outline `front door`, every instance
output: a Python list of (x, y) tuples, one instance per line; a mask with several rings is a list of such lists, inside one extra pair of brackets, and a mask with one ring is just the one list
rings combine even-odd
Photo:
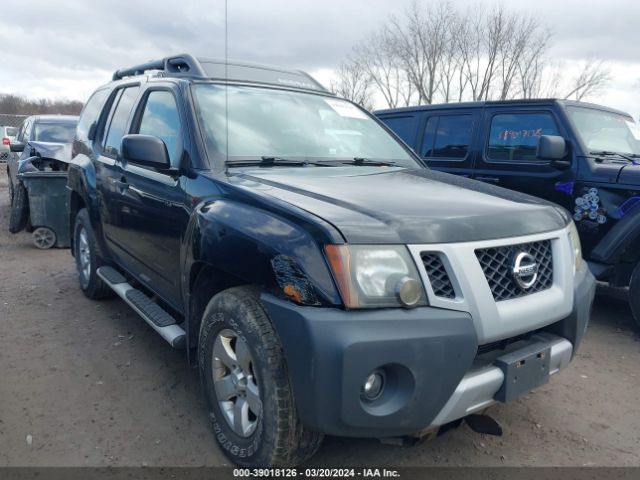
[(552, 110), (538, 107), (515, 110), (497, 106), (484, 109), (482, 152), (476, 164), (474, 175), (475, 179), (549, 200), (573, 210), (571, 194), (576, 165), (573, 161), (571, 168), (562, 170), (554, 167), (549, 160), (539, 160), (536, 156), (538, 140), (541, 135), (557, 135), (566, 137), (566, 133)]
[(120, 213), (125, 238), (122, 243), (126, 246), (130, 259), (129, 270), (143, 281), (146, 286), (171, 302), (174, 308), (182, 310), (180, 287), (181, 272), (180, 265), (181, 242), (189, 220), (190, 209), (185, 201), (184, 188), (185, 177), (179, 175), (184, 150), (182, 121), (174, 92), (169, 89), (160, 89), (156, 87), (145, 91), (134, 118), (130, 133), (156, 136), (164, 141), (172, 164), (177, 170), (170, 174), (134, 164), (120, 157), (122, 190)]

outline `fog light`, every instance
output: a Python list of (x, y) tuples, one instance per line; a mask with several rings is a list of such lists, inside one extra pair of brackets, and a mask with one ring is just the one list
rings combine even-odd
[(380, 371), (376, 370), (369, 375), (366, 379), (363, 385), (362, 390), (363, 395), (366, 400), (372, 401), (378, 398), (381, 394), (384, 387), (384, 374)]
[(414, 307), (419, 303), (422, 297), (422, 285), (416, 280), (409, 277), (404, 277), (396, 284), (396, 293), (397, 297), (402, 304), (407, 307)]

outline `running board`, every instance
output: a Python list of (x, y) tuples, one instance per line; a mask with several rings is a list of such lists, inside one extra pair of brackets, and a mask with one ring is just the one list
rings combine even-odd
[(151, 299), (145, 295), (142, 291), (138, 290), (131, 286), (119, 272), (113, 268), (108, 266), (104, 266), (97, 269), (97, 273), (99, 277), (158, 333), (174, 348), (184, 348), (186, 339), (185, 331), (179, 326), (174, 318)]

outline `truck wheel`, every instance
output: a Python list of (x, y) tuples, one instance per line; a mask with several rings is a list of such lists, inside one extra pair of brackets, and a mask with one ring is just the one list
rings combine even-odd
[(113, 293), (109, 286), (97, 275), (97, 269), (104, 264), (104, 263), (97, 253), (95, 236), (91, 224), (88, 213), (86, 209), (81, 209), (77, 214), (74, 227), (74, 255), (79, 276), (80, 287), (85, 295), (91, 299), (98, 299), (110, 297)]
[(635, 267), (631, 277), (629, 288), (629, 300), (632, 313), (635, 321), (636, 326), (640, 331), (640, 260)]
[(201, 323), (198, 352), (200, 375), (208, 406), (214, 434), (222, 450), (237, 465), (248, 467), (294, 466), (311, 457), (318, 450), (323, 438), (322, 434), (306, 430), (298, 419), (282, 347), (270, 321), (259, 300), (259, 293), (251, 287), (234, 287), (215, 295), (208, 304)]
[(13, 203), (11, 209), (9, 223), (9, 229), (11, 233), (17, 233), (21, 231), (26, 227), (29, 217), (28, 193), (25, 186), (20, 181), (14, 190)]

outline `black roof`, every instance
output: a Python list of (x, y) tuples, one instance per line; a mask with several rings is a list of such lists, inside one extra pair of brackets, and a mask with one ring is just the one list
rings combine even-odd
[(376, 115), (381, 114), (431, 110), (444, 109), (480, 108), (486, 106), (509, 105), (547, 105), (555, 103), (565, 106), (578, 106), (598, 109), (623, 115), (630, 116), (628, 113), (608, 107), (592, 103), (554, 98), (541, 98), (539, 99), (520, 99), (497, 101), (483, 101), (433, 104), (378, 110), (374, 112)]
[(221, 59), (197, 58), (189, 54), (180, 54), (117, 70), (113, 75), (112, 80), (119, 80), (129, 76), (140, 75), (150, 71), (160, 71), (161, 76), (170, 77), (183, 77), (197, 79), (212, 79), (274, 85), (329, 93), (323, 86), (306, 72), (246, 62), (232, 61), (226, 61)]

